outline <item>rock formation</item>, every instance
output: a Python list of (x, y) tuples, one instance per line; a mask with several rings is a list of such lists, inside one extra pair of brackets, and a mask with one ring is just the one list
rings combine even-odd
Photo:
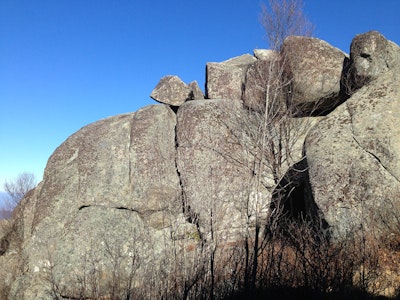
[[(322, 219), (332, 237), (340, 239), (354, 230), (372, 223), (377, 215), (387, 213), (389, 205), (400, 205), (400, 128), (400, 48), (377, 32), (370, 32), (354, 37), (349, 58), (341, 51), (318, 39), (289, 37), (280, 52), (260, 50), (219, 63), (207, 63), (206, 100), (196, 81), (186, 85), (176, 76), (168, 76), (162, 79), (151, 94), (152, 98), (161, 103), (143, 108), (136, 112), (107, 118), (86, 126), (68, 138), (50, 157), (41, 183), (25, 196), (15, 211), (11, 227), (1, 232), (0, 275), (2, 293), (11, 299), (98, 298), (127, 298), (133, 295), (137, 298), (158, 298), (179, 287), (169, 285), (185, 278), (180, 294), (185, 296), (201, 277), (214, 276), (204, 270), (219, 260), (222, 265), (226, 256), (249, 255), (249, 248), (238, 247), (248, 242), (251, 234), (267, 231), (271, 217), (281, 205), (287, 214), (312, 215), (313, 220)], [(270, 81), (271, 70), (278, 70), (285, 79), (285, 89), (278, 85), (286, 97), (276, 97), (274, 107), (269, 106), (265, 83)]]
[(381, 208), (387, 208), (393, 205), (397, 206), (399, 201), (400, 167), (399, 163), (400, 139), (400, 131), (398, 125), (400, 121), (400, 105), (399, 100), (400, 94), (399, 75), (400, 59), (388, 61), (388, 57), (399, 57), (400, 48), (387, 40), (376, 31), (357, 36), (353, 41), (350, 54), (352, 64), (349, 68), (355, 72), (353, 79), (357, 81), (353, 86), (360, 84), (359, 76), (368, 79), (362, 88), (354, 92), (348, 100), (315, 126), (307, 137), (305, 145), (305, 153), (309, 165), (310, 179), (315, 201), (324, 214), (327, 222), (342, 234), (347, 233), (364, 222), (363, 218), (368, 218), (379, 213)]

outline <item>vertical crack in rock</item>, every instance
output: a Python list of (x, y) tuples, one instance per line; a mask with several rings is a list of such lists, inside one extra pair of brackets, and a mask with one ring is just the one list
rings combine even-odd
[(177, 128), (178, 128), (178, 124), (176, 122), (175, 129), (175, 167), (179, 180), (179, 184), (181, 191), (180, 199), (182, 207), (182, 212), (187, 222), (188, 222), (195, 225), (199, 236), (201, 241), (203, 242), (203, 237), (200, 229), (200, 225), (198, 221), (198, 217), (196, 213), (191, 210), (190, 206), (187, 202), (187, 196), (185, 192), (184, 185), (182, 181), (182, 177), (180, 171), (179, 172), (178, 159), (178, 150), (179, 146)]
[(174, 129), (175, 139), (175, 167), (179, 181), (179, 185), (181, 190), (181, 197), (182, 211), (185, 216), (187, 212), (187, 208), (186, 197), (185, 193), (181, 176), (178, 165), (178, 150), (179, 144), (178, 140), (177, 127), (177, 122)]
[(350, 108), (348, 104), (346, 104), (346, 106), (350, 119), (350, 129), (352, 137), (353, 140), (360, 149), (366, 153), (376, 161), (385, 171), (399, 183), (400, 183), (400, 179), (395, 175), (384, 165), (379, 157), (374, 153), (364, 147), (361, 143), (356, 137), (356, 136), (353, 124), (353, 115)]

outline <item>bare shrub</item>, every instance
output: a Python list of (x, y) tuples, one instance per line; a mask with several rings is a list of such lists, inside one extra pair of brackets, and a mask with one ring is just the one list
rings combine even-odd
[(11, 199), (13, 207), (14, 206), (15, 207), (24, 196), (25, 194), (36, 186), (36, 181), (34, 173), (24, 172), (19, 174), (16, 178), (10, 181), (5, 181), (4, 186), (4, 188), (7, 193)]
[[(20, 244), (21, 240), (16, 232), (16, 220), (13, 219), (13, 212), (15, 208), (26, 194), (36, 186), (36, 181), (34, 173), (23, 172), (14, 179), (10, 181), (5, 181), (3, 188), (6, 192), (8, 196), (7, 198), (3, 199), (5, 206), (0, 208), (0, 255), (3, 255), (8, 249), (10, 245), (12, 238), (15, 244)], [(18, 238), (18, 241), (15, 240)]]
[(102, 242), (104, 245), (105, 260), (101, 260), (95, 252), (91, 248), (84, 253), (81, 266), (75, 266), (75, 271), (71, 274), (65, 274), (63, 279), (59, 278), (60, 275), (57, 270), (59, 262), (51, 253), (48, 249), (47, 258), (41, 262), (41, 269), (42, 278), (48, 293), (54, 299), (129, 299), (137, 299), (137, 290), (133, 280), (139, 265), (138, 255), (136, 249), (132, 248), (122, 250), (121, 245), (112, 244), (105, 238)]
[(303, 11), (303, 0), (269, 0), (268, 4), (262, 3), (261, 7), (262, 11), (260, 18), (260, 21), (265, 31), (267, 40), (270, 48), (275, 50), (280, 48), (285, 38), (292, 35), (311, 36), (314, 30), (313, 24), (308, 20)]
[[(294, 120), (295, 113), (291, 104), (291, 94), (293, 79), (288, 67), (287, 56), (272, 55), (268, 61), (258, 61), (248, 69), (244, 94), (244, 105), (241, 109), (227, 108), (232, 114), (232, 123), (224, 123), (230, 133), (229, 139), (231, 143), (242, 147), (246, 157), (231, 157), (231, 153), (225, 154), (229, 160), (237, 163), (248, 169), (250, 175), (248, 181), (246, 191), (243, 195), (243, 205), (242, 209), (246, 223), (241, 242), (243, 249), (239, 253), (243, 256), (237, 261), (235, 270), (241, 269), (237, 281), (247, 297), (253, 297), (257, 287), (262, 287), (261, 280), (275, 284), (277, 279), (282, 277), (281, 269), (290, 268), (290, 264), (285, 262), (283, 253), (287, 250), (286, 244), (281, 241), (282, 236), (273, 227), (276, 221), (268, 222), (266, 215), (270, 208), (270, 197), (289, 167), (302, 157), (301, 151), (303, 140), (310, 126), (310, 120), (306, 118)], [(294, 34), (311, 34), (309, 23), (304, 17), (301, 8), (301, 1), (269, 1), (269, 6), (262, 6), (262, 23), (266, 31), (268, 41), (272, 50), (278, 50), (287, 36)], [(281, 210), (276, 217), (281, 218)]]
[(12, 210), (7, 204), (7, 207), (1, 207), (0, 210), (0, 220), (10, 219), (12, 216)]

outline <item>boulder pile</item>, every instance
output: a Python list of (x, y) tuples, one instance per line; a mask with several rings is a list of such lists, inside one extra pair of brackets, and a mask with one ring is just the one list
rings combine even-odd
[(400, 48), (376, 31), (355, 36), (348, 55), (317, 38), (289, 37), (279, 52), (262, 49), (218, 63), (207, 63), (205, 94), (195, 81), (186, 85), (178, 76), (164, 76), (151, 93), (151, 98), (161, 103), (145, 107), (135, 112), (111, 117), (86, 126), (68, 138), (49, 158), (42, 182), (22, 200), (14, 213), (14, 223), (9, 231), (1, 235), (0, 274), (0, 290), (7, 290), (10, 299), (52, 299), (56, 296), (69, 299), (109, 295), (110, 282), (147, 292), (154, 299), (159, 297), (155, 290), (168, 289), (168, 277), (183, 274), (189, 278), (204, 255), (217, 259), (219, 246), (240, 244), (245, 239), (250, 229), (266, 226), (277, 201), (285, 201), (297, 209), (296, 214), (311, 214), (324, 220), (333, 236), (338, 239), (374, 220), (373, 216), (389, 207), (400, 205)]

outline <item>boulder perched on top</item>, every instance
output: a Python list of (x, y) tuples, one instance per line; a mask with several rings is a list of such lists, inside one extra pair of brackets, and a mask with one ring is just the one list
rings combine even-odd
[(284, 67), (284, 71), (291, 81), (291, 89), (290, 105), (294, 105), (298, 111), (298, 115), (303, 116), (325, 114), (330, 111), (340, 103), (340, 82), (344, 60), (347, 54), (332, 46), (326, 42), (316, 38), (312, 38), (296, 36), (291, 36), (286, 38), (281, 49), (282, 63)]
[(400, 60), (400, 53), (399, 48), (396, 44), (386, 39), (383, 35), (376, 31), (371, 31), (366, 33), (357, 35), (352, 41), (350, 48), (350, 59), (344, 72), (343, 84), (346, 91), (349, 94), (353, 93), (356, 89), (361, 87), (368, 82), (377, 78), (378, 76), (399, 64)]
[(248, 66), (255, 62), (257, 59), (253, 56), (249, 54), (245, 54), (219, 63), (215, 62), (209, 62), (206, 66), (206, 97), (209, 99), (227, 99), (240, 100), (242, 97), (242, 92), (245, 76)]
[(193, 95), (191, 88), (186, 84), (177, 76), (168, 75), (160, 79), (157, 85), (151, 93), (150, 97), (155, 100), (161, 103), (168, 104), (174, 106), (179, 106), (184, 103), (184, 102), (193, 98), (192, 93)]

